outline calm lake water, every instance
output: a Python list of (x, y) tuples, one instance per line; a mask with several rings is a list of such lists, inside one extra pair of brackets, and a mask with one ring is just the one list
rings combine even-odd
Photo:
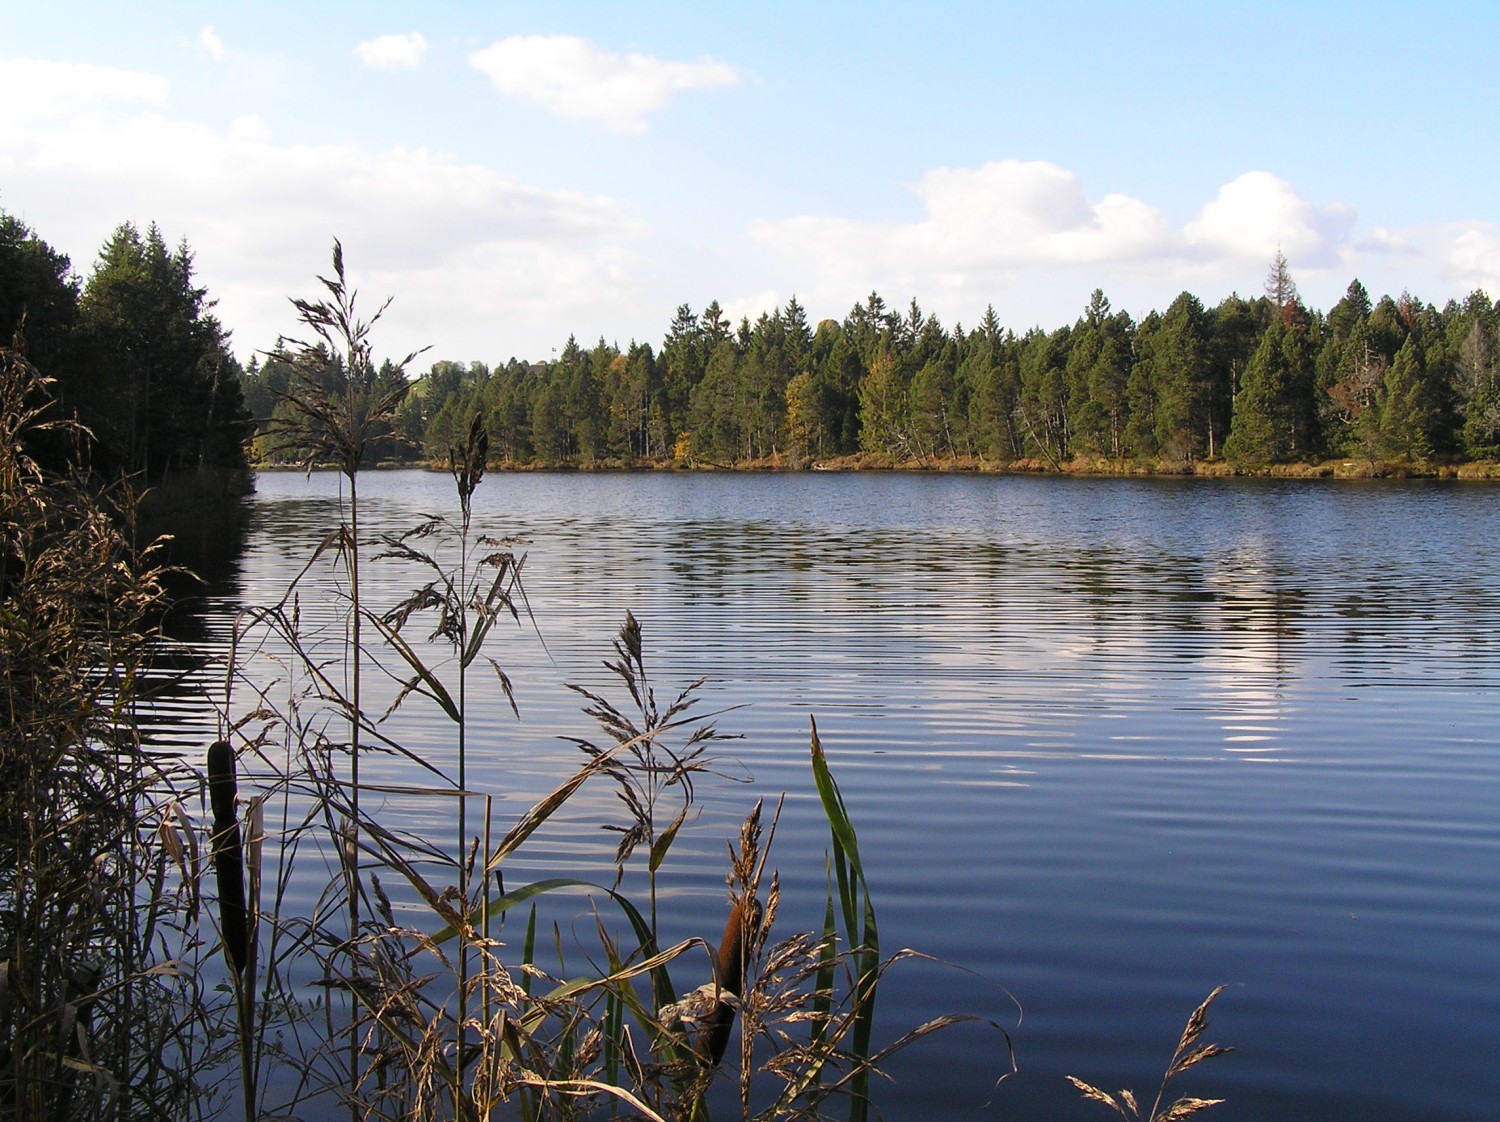
[[(910, 962), (883, 988), (877, 1035), (886, 1040), (941, 1012), (981, 1013), (1011, 1029), (1021, 1072), (995, 1087), (1007, 1066), (996, 1034), (966, 1027), (921, 1042), (893, 1064), (878, 1101), (889, 1118), (1108, 1119), (1107, 1109), (1077, 1099), (1064, 1074), (1151, 1099), (1189, 1011), (1221, 981), (1209, 1039), (1238, 1048), (1182, 1080), (1180, 1091), (1229, 1099), (1206, 1117), (1231, 1120), (1454, 1120), (1495, 1118), (1500, 1076), (1500, 489), (1456, 484), (1024, 478), (883, 474), (833, 475), (490, 475), (475, 496), (476, 531), (526, 537), (524, 579), (536, 623), (498, 633), (489, 650), (513, 679), (520, 720), (488, 685), (474, 697), (469, 786), (495, 794), (500, 829), (582, 760), (562, 737), (597, 733), (565, 681), (621, 696), (601, 666), (627, 608), (640, 620), (658, 699), (703, 676), (702, 709), (718, 711), (724, 777), (700, 784), (700, 812), (667, 862), (663, 911), (668, 936), (717, 936), (722, 926), (724, 845), (756, 797), (788, 794), (773, 854), (786, 888), (781, 934), (821, 923), (826, 837), (808, 766), (808, 716), (813, 715), (859, 832), (887, 952), (911, 946), (952, 965)], [(235, 605), (274, 602), (339, 518), (339, 476), (261, 475), (248, 547), (205, 606), (203, 643), (221, 646)], [(608, 881), (618, 802), (601, 786), (506, 871), (507, 886), (560, 872)], [(373, 536), (457, 508), (448, 476), (401, 471), (361, 476), (362, 525)], [(441, 718), (410, 708), (391, 720), (398, 737), (451, 768), (451, 737)], [(401, 826), (447, 839), (451, 803), (392, 800), (385, 813)], [(414, 584), (410, 568), (371, 561), (368, 594), (392, 605)], [(303, 596), (309, 618), (336, 610), (332, 593)], [(420, 781), (386, 762), (366, 773), (385, 782)], [(591, 928), (585, 901), (572, 900), (580, 940)], [(323, 563), (308, 579), (333, 587)]]

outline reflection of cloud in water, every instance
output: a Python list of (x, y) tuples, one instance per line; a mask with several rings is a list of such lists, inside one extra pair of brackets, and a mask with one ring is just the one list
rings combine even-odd
[(1288, 685), (1299, 673), (1297, 612), (1305, 606), (1305, 598), (1295, 590), (1286, 590), (1270, 574), (1272, 561), (1258, 546), (1246, 545), (1222, 561), (1209, 578), (1220, 592), (1213, 624), (1219, 639), (1204, 664), (1205, 696), (1214, 703), (1213, 721), (1221, 726), (1224, 750), (1247, 760), (1285, 759), (1284, 724), (1295, 709), (1287, 700)]

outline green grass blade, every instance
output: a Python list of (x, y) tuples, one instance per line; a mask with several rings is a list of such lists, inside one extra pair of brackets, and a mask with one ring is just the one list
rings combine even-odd
[(854, 1021), (851, 1044), (854, 1060), (859, 1066), (851, 1080), (850, 1122), (867, 1122), (869, 1111), (869, 1069), (877, 987), (880, 973), (878, 928), (868, 883), (860, 857), (857, 836), (840, 791), (830, 771), (813, 720), (811, 726), (811, 755), (815, 782), (832, 835), (832, 856), (855, 974), (853, 999)]
[[(530, 907), (523, 947), (522, 962), (523, 966), (535, 966), (535, 949), (537, 910), (535, 903)], [(522, 990), (528, 997), (531, 995), (532, 975), (529, 971), (523, 971)]]
[(689, 807), (684, 805), (670, 824), (653, 841), (649, 856), (649, 871), (653, 873), (657, 872), (664, 860), (671, 845), (685, 821)]

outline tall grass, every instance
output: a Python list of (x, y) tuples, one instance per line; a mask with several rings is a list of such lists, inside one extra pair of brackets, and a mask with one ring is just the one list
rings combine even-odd
[(1164, 1102), (1169, 1086), (1175, 1079), (1203, 1062), (1231, 1052), (1233, 1048), (1210, 1043), (1199, 1044), (1201, 1037), (1207, 1029), (1209, 1008), (1227, 987), (1220, 985), (1214, 989), (1190, 1015), (1149, 1109), (1143, 1114), (1136, 1096), (1128, 1089), (1111, 1094), (1072, 1076), (1066, 1077), (1086, 1099), (1101, 1103), (1129, 1122), (1177, 1122), (1225, 1101), (1185, 1095), (1168, 1104)]
[(0, 690), (6, 721), (0, 741), (0, 1090), (0, 1113), (19, 1119), (197, 1117), (209, 1112), (213, 1001), (194, 971), (204, 952), (197, 930), (199, 857), (190, 818), (179, 796), (193, 785), (186, 762), (141, 742), (134, 709), (149, 686), (146, 672), (164, 592), (158, 550), (133, 548), (136, 497), (125, 483), (100, 493), (40, 469), (25, 450), (36, 437), (82, 442), (84, 432), (49, 415), (50, 383), (26, 361), (19, 336), (0, 352)]
[[(348, 489), (348, 521), (339, 527), (333, 539), (349, 580), (348, 692), (338, 696), (346, 699), (349, 770), (349, 816), (344, 827), (357, 843), (360, 827), (361, 730), (366, 721), (363, 708), (364, 658), (358, 478), (372, 441), (388, 434), (409, 385), (401, 374), (420, 352), (413, 352), (395, 366), (397, 378), (381, 380), (377, 375), (370, 334), (391, 303), (388, 298), (368, 320), (360, 318), (356, 291), (346, 280), (341, 243), (335, 240), (332, 255), (332, 277), (318, 277), (327, 295), (320, 300), (291, 299), (301, 324), (310, 334), (304, 339), (281, 344), (273, 356), (293, 369), (296, 379), (281, 396), (288, 409), (283, 424), (298, 446), (308, 450), (307, 467), (323, 461), (333, 464), (344, 476)], [(361, 892), (357, 883), (357, 858), (346, 852), (345, 870), (350, 942), (355, 940), (361, 924)], [(359, 1048), (354, 1024), (349, 1031), (349, 1079), (358, 1079)]]
[[(366, 1120), (622, 1117), (672, 1120), (834, 1118), (868, 1122), (882, 1065), (899, 1050), (964, 1020), (995, 1032), (998, 1076), (1015, 1069), (1008, 1033), (989, 1017), (942, 1016), (881, 1042), (875, 1017), (881, 980), (915, 952), (885, 953), (856, 827), (814, 723), (809, 734), (810, 779), (829, 829), (823, 913), (787, 927), (772, 849), (783, 807), (755, 801), (728, 844), (725, 901), (665, 920), (662, 886), (676, 841), (695, 824), (700, 787), (720, 775), (713, 754), (724, 714), (698, 711), (699, 680), (656, 695), (647, 629), (629, 612), (610, 649), (608, 687), (576, 689), (597, 734), (566, 736), (583, 754), (575, 769), (513, 821), (497, 821), (494, 794), (471, 789), (470, 699), (486, 688), (519, 709), (493, 643), (530, 623), (516, 542), (476, 531), (473, 500), (485, 476), (488, 440), (478, 417), (451, 456), (457, 515), (432, 515), (361, 562), (357, 478), (365, 450), (396, 398), (372, 393), (369, 335), (336, 245), (327, 301), (294, 303), (315, 340), (283, 352), (303, 373), (287, 399), (299, 442), (319, 449), (348, 484), (346, 511), (276, 602), (246, 609), (236, 624), (216, 739), (206, 758), (208, 825), (195, 822), (187, 804), (198, 775), (141, 745), (131, 714), (161, 592), (157, 571), (130, 552), (107, 512), (61, 481), (44, 479), (21, 449), (20, 432), (43, 422), (31, 402), (46, 386), (12, 351), (0, 396), (0, 477), (6, 501), (0, 627), (12, 730), (0, 759), (5, 939), (0, 1105), (24, 1119), (208, 1117), (228, 1108), (221, 1091), (232, 1080), (244, 1120), (325, 1117), (337, 1108)], [(594, 786), (610, 787), (625, 815), (601, 878), (555, 877), (515, 884), (518, 859)], [(400, 800), (436, 803), (456, 829), (439, 843), (392, 826), (381, 805)], [(452, 767), (400, 742), (389, 720), (398, 711), (452, 731)], [(370, 604), (363, 564), (398, 566), (415, 584), (394, 606)], [(1164, 1083), (1212, 1054), (1197, 1046), (1208, 1001), (1190, 1023)], [(372, 783), (359, 764), (367, 753), (400, 765), (407, 782)], [(1134, 1111), (1134, 1099), (1079, 1085), (1092, 1098)], [(587, 922), (566, 937), (558, 917), (583, 906)], [(1162, 1122), (1205, 1100), (1182, 1100), (1147, 1117)], [(666, 928), (700, 933), (664, 947)]]

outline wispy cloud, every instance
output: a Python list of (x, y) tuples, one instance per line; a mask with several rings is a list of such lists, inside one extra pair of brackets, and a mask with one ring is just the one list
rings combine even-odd
[(421, 65), (428, 48), (428, 43), (421, 33), (415, 31), (402, 35), (386, 35), (357, 44), (356, 51), (363, 65), (370, 68), (381, 69), (415, 68)]
[(201, 54), (214, 61), (222, 61), (226, 53), (225, 47), (220, 37), (214, 30), (212, 26), (205, 26), (199, 33), (196, 40), (198, 48)]
[(690, 62), (667, 61), (639, 53), (616, 54), (577, 36), (511, 36), (471, 55), (469, 61), (504, 94), (529, 99), (564, 117), (597, 121), (619, 132), (642, 132), (646, 127), (645, 116), (667, 106), (676, 95), (691, 90), (738, 85), (743, 80), (739, 69), (713, 58)]

